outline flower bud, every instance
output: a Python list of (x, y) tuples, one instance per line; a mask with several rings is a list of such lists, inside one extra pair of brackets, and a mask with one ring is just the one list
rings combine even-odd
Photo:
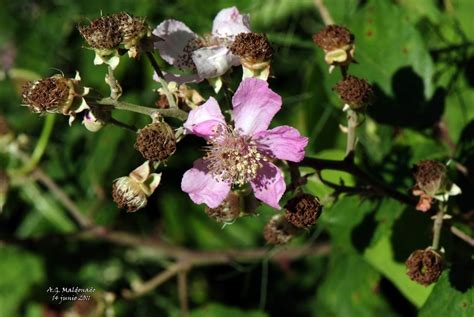
[(235, 193), (231, 191), (227, 197), (222, 204), (215, 208), (211, 208), (207, 207), (205, 209), (206, 214), (211, 218), (215, 219), (217, 222), (224, 223), (230, 223), (235, 220), (239, 217), (241, 212), (240, 207), (240, 200), (239, 196)]
[(322, 206), (319, 201), (316, 197), (310, 194), (304, 193), (293, 198), (289, 200), (285, 206), (285, 217), (287, 221), (296, 227), (301, 228), (307, 228), (315, 224), (320, 215), (322, 211)]
[(235, 55), (239, 56), (244, 69), (244, 78), (251, 77), (256, 77), (265, 80), (268, 78), (270, 69), (270, 64), (273, 53), (273, 49), (270, 44), (266, 35), (251, 32), (249, 33), (242, 33), (238, 34), (230, 47), (231, 52)]
[(354, 36), (347, 28), (336, 25), (330, 25), (313, 35), (313, 42), (325, 51), (325, 62), (330, 65), (348, 65), (352, 61), (355, 49), (354, 42)]
[(147, 160), (154, 162), (164, 161), (174, 153), (176, 149), (176, 137), (171, 127), (166, 122), (154, 122), (141, 129), (136, 140), (135, 147), (142, 155)]
[(339, 81), (333, 89), (337, 92), (344, 103), (348, 105), (353, 110), (357, 110), (363, 108), (371, 103), (374, 95), (372, 86), (365, 80), (358, 78), (354, 76), (348, 75), (345, 79)]
[(424, 250), (417, 250), (412, 253), (411, 254), (405, 263), (407, 270), (407, 274), (410, 278), (412, 280), (422, 285), (427, 286), (431, 284), (436, 282), (441, 274), (443, 269), (443, 260), (440, 254), (430, 248)]
[(446, 169), (445, 165), (437, 161), (433, 160), (425, 160), (418, 162), (415, 166), (414, 171), (414, 175), (418, 188), (430, 196), (435, 196), (437, 193), (446, 189), (446, 184), (447, 180)]
[(150, 163), (147, 160), (146, 162), (130, 173), (129, 176), (121, 177), (115, 180), (113, 184), (112, 195), (114, 201), (119, 208), (127, 210), (129, 212), (134, 212), (146, 206), (148, 197), (152, 195), (155, 190), (158, 186), (161, 180), (161, 174), (151, 173)]
[(283, 215), (274, 215), (270, 220), (265, 226), (263, 231), (264, 239), (270, 244), (278, 245), (281, 244), (285, 244), (297, 233), (297, 229), (292, 224), (287, 221)]

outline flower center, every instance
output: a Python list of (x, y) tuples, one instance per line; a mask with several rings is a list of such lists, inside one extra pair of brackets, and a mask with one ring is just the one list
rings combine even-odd
[(243, 185), (252, 180), (256, 177), (258, 169), (262, 166), (262, 162), (268, 159), (258, 151), (256, 143), (248, 136), (241, 135), (235, 131), (232, 127), (226, 126), (227, 127), (219, 126), (216, 135), (209, 138), (207, 142), (205, 160), (207, 161), (210, 172), (219, 180), (224, 181), (228, 181), (238, 186)]

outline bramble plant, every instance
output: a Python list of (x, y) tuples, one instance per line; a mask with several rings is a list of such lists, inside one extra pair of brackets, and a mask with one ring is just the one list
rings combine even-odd
[[(397, 159), (395, 142), (389, 150), (384, 140), (418, 138), (414, 132), (403, 137), (403, 123), (389, 131), (385, 124), (374, 119), (384, 113), (386, 97), (376, 76), (363, 76), (373, 65), (367, 63), (366, 40), (359, 45), (359, 37), (373, 37), (371, 33), (335, 23), (322, 0), (315, 0), (325, 25), (314, 29), (314, 35), (305, 39), (318, 50), (317, 56), (305, 56), (325, 65), (321, 81), (310, 84), (323, 86), (331, 101), (339, 102), (333, 121), (332, 134), (344, 135), (345, 144), (332, 144), (335, 155), (319, 155), (315, 148), (320, 139), (317, 133), (310, 133), (289, 116), (295, 110), (289, 106), (285, 84), (294, 78), (279, 75), (280, 50), (272, 35), (254, 31), (251, 17), (234, 6), (222, 9), (215, 15), (210, 33), (199, 35), (180, 20), (166, 19), (154, 27), (150, 19), (123, 12), (104, 15), (79, 25), (76, 30), (83, 40), (83, 49), (90, 51), (87, 63), (96, 65), (107, 86), (107, 92), (88, 81), (89, 68), (28, 81), (22, 85), (22, 104), (45, 120), (45, 126), (33, 152), (29, 150), (30, 137), (15, 133), (4, 116), (0, 116), (0, 153), (9, 159), (0, 168), (0, 210), (8, 207), (12, 188), (26, 186), (28, 177), (35, 179), (65, 207), (74, 227), (58, 234), (75, 239), (95, 239), (133, 248), (148, 247), (165, 269), (147, 282), (127, 269), (126, 286), (117, 275), (113, 280), (121, 285), (97, 287), (101, 290), (92, 295), (94, 300), (52, 303), (72, 315), (113, 315), (132, 299), (141, 298), (176, 275), (180, 312), (187, 316), (193, 267), (263, 261), (261, 309), (265, 306), (268, 259), (284, 265), (300, 257), (331, 253), (329, 274), (320, 291), (330, 298), (331, 286), (345, 288), (355, 301), (346, 312), (328, 299), (317, 298), (323, 314), (338, 316), (373, 316), (372, 308), (356, 308), (357, 305), (375, 305), (374, 311), (389, 311), (387, 301), (376, 296), (378, 304), (368, 304), (373, 295), (368, 288), (386, 291), (379, 281), (382, 275), (391, 288), (387, 296), (399, 296), (402, 303), (416, 307), (426, 316), (453, 316), (438, 305), (457, 306), (458, 317), (474, 314), (472, 282), (458, 292), (457, 277), (471, 261), (466, 255), (473, 248), (472, 220), (463, 214), (462, 198), (472, 192), (472, 180), (466, 182), (473, 170), (455, 152), (438, 154), (425, 151), (407, 160)], [(109, 179), (108, 194), (101, 193), (102, 199), (112, 201), (121, 212), (117, 217), (125, 220), (124, 228), (106, 225), (74, 203), (75, 193), (65, 184), (60, 186), (42, 168), (56, 115), (65, 115), (69, 126), (81, 125), (90, 132), (91, 139), (108, 129), (125, 132), (122, 144), (116, 148), (115, 161), (123, 176)], [(219, 234), (243, 223), (240, 235), (245, 236), (245, 226), (258, 228), (257, 244), (264, 248), (241, 250), (201, 251), (171, 243), (153, 233), (139, 235), (128, 232), (126, 223), (143, 216), (154, 220), (161, 189), (182, 192), (173, 199), (161, 202), (171, 209), (185, 209), (193, 204), (223, 229), (210, 234), (219, 241)], [(149, 65), (144, 76), (154, 80), (154, 106), (131, 103), (127, 89), (134, 80), (123, 75), (121, 68), (134, 63), (141, 65), (145, 60)], [(194, 213), (181, 213), (173, 217), (173, 211), (165, 216), (183, 231)], [(438, 304), (450, 282), (457, 301)], [(449, 140), (439, 118), (431, 136)], [(337, 279), (350, 279), (351, 270), (362, 282), (345, 285)], [(30, 198), (43, 187), (28, 184)], [(124, 261), (137, 257), (147, 261), (147, 255), (137, 251)], [(412, 169), (412, 180), (396, 175)], [(409, 231), (404, 238), (396, 239), (396, 230)], [(211, 306), (217, 316), (225, 315), (223, 308)], [(123, 163), (134, 155), (135, 167)], [(21, 245), (29, 236), (11, 239)], [(387, 9), (387, 5), (369, 1), (370, 5)], [(290, 64), (296, 74), (303, 64)], [(463, 154), (472, 157), (472, 144)], [(202, 316), (203, 311), (196, 310), (189, 315)], [(62, 217), (52, 216), (53, 221), (63, 222)], [(124, 112), (138, 115), (125, 118)], [(413, 242), (405, 237), (418, 235)], [(317, 95), (312, 102), (319, 105)], [(93, 167), (84, 172), (95, 173)]]

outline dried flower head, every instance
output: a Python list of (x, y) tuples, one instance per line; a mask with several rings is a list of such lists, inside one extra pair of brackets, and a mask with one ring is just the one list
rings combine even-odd
[(161, 180), (161, 174), (151, 173), (150, 161), (147, 161), (130, 173), (129, 176), (121, 177), (115, 180), (113, 184), (112, 193), (113, 200), (119, 208), (127, 210), (129, 212), (134, 212), (146, 206), (148, 197), (152, 195), (155, 190), (158, 186)]
[(147, 50), (151, 49), (152, 44), (142, 46), (141, 41), (142, 39), (151, 35), (151, 31), (147, 25), (144, 18), (138, 18), (124, 12), (112, 15), (100, 17), (94, 20), (87, 26), (80, 26), (79, 31), (89, 45), (95, 50), (96, 56), (93, 63), (97, 65), (103, 63), (107, 64), (114, 69), (119, 63), (119, 55), (118, 50), (121, 45), (128, 50), (128, 55), (133, 58), (136, 58), (143, 47)]
[(117, 20), (118, 27), (122, 37), (122, 44), (128, 49), (134, 46), (138, 45), (139, 41), (146, 36), (147, 36), (150, 31), (146, 23), (144, 18), (135, 17), (127, 13), (123, 12), (112, 16)]
[(205, 211), (209, 217), (214, 219), (218, 222), (223, 223), (229, 223), (233, 221), (239, 217), (241, 212), (240, 209), (240, 197), (235, 193), (231, 191), (226, 198), (218, 207), (214, 208), (210, 208), (206, 206)]
[(231, 52), (236, 55), (242, 58), (249, 63), (259, 63), (269, 61), (271, 60), (273, 53), (273, 49), (270, 44), (266, 35), (252, 32), (248, 33), (243, 32), (237, 35), (234, 41), (230, 47)]
[(263, 233), (265, 240), (270, 244), (278, 245), (287, 243), (297, 232), (297, 228), (295, 228), (292, 224), (287, 221), (283, 215), (276, 215), (271, 218), (269, 222), (265, 225)]
[(333, 89), (337, 92), (342, 100), (354, 110), (360, 109), (370, 104), (373, 100), (374, 93), (372, 87), (366, 80), (350, 75), (348, 75), (345, 79), (339, 81)]
[(314, 35), (313, 40), (318, 46), (324, 50), (326, 63), (330, 65), (330, 73), (335, 65), (347, 65), (352, 62), (355, 50), (354, 41), (354, 36), (347, 28), (336, 25), (329, 25)]
[(80, 33), (91, 47), (95, 49), (100, 49), (113, 50), (119, 46), (123, 39), (123, 34), (121, 31), (119, 21), (113, 14), (112, 16), (103, 16), (92, 21), (89, 25), (83, 26), (78, 27)]
[(410, 278), (412, 280), (422, 285), (427, 286), (437, 281), (442, 272), (443, 268), (443, 260), (440, 254), (429, 248), (425, 250), (417, 250), (412, 253), (409, 257), (406, 262), (407, 274)]
[(296, 227), (301, 228), (306, 228), (311, 226), (315, 224), (320, 215), (322, 210), (322, 206), (319, 201), (316, 197), (310, 194), (304, 193), (293, 198), (289, 200), (285, 206), (285, 219)]
[(353, 44), (355, 38), (353, 34), (345, 27), (337, 25), (329, 25), (317, 33), (313, 35), (313, 39), (314, 43), (324, 50), (327, 51), (332, 51), (338, 49), (342, 49), (348, 46)]
[(260, 79), (267, 80), (270, 73), (270, 64), (273, 50), (265, 34), (260, 34), (251, 32), (249, 33), (244, 32), (237, 35), (234, 41), (230, 47), (231, 52), (235, 55), (239, 56), (243, 69), (243, 79), (251, 77), (255, 77)]
[(57, 75), (36, 81), (29, 82), (24, 85), (22, 94), (23, 104), (28, 107), (34, 112), (41, 113), (60, 113), (70, 117), (70, 125), (74, 120), (77, 114), (90, 109), (84, 98), (89, 93), (90, 89), (81, 85), (79, 73), (77, 73), (75, 78), (67, 78), (62, 75)]
[(425, 192), (428, 196), (433, 196), (440, 191), (444, 189), (447, 175), (446, 174), (446, 169), (445, 165), (437, 161), (433, 160), (425, 160), (417, 163), (414, 168), (414, 175), (418, 188)]
[(176, 137), (171, 127), (166, 122), (156, 122), (148, 125), (141, 129), (136, 140), (135, 147), (142, 155), (147, 160), (154, 162), (163, 161), (170, 157), (176, 151)]
[(40, 113), (51, 112), (62, 112), (62, 110), (70, 106), (74, 97), (74, 90), (71, 79), (58, 75), (33, 82), (27, 82), (23, 87), (22, 99), (23, 104), (27, 105), (32, 111)]

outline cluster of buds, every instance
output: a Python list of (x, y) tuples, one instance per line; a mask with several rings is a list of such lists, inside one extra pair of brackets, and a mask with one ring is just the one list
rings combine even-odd
[(414, 168), (414, 177), (416, 181), (416, 184), (412, 190), (413, 195), (421, 197), (416, 207), (417, 210), (424, 212), (428, 211), (432, 205), (433, 199), (435, 199), (446, 202), (450, 196), (458, 195), (462, 192), (459, 187), (448, 179), (445, 165), (437, 161), (431, 160), (425, 160), (417, 163)]
[(23, 87), (22, 98), (23, 105), (28, 107), (31, 111), (42, 114), (49, 113), (58, 113), (69, 117), (70, 125), (80, 113), (83, 117), (83, 122), (87, 129), (94, 132), (100, 129), (107, 121), (110, 116), (110, 110), (103, 108), (91, 108), (84, 98), (90, 93), (90, 88), (81, 85), (81, 79), (78, 72), (75, 78), (68, 78), (58, 74), (51, 77), (45, 78), (40, 80), (27, 82)]
[(120, 209), (124, 209), (130, 212), (134, 212), (146, 206), (149, 198), (153, 193), (160, 183), (161, 179), (161, 173), (151, 173), (152, 170), (149, 161), (147, 161), (134, 170), (127, 176), (116, 179), (113, 184), (112, 195), (114, 201)]
[(427, 286), (437, 281), (441, 274), (443, 269), (443, 259), (441, 255), (437, 252), (430, 248), (423, 250), (417, 250), (413, 252), (405, 262), (407, 273), (410, 279), (422, 285)]
[(330, 25), (313, 35), (313, 42), (325, 51), (325, 61), (330, 67), (329, 71), (332, 72), (335, 66), (347, 66), (353, 61), (355, 49), (354, 41), (355, 37), (347, 28), (337, 25)]
[(151, 31), (143, 18), (138, 18), (124, 12), (109, 16), (103, 16), (94, 20), (88, 25), (79, 27), (79, 31), (91, 48), (95, 50), (96, 56), (94, 60), (94, 64), (100, 64), (105, 63), (109, 65), (114, 69), (119, 63), (119, 50), (122, 48), (127, 50), (129, 56), (133, 58), (137, 58), (141, 50), (148, 51), (153, 45), (142, 40), (151, 37)]
[(270, 44), (266, 35), (250, 32), (246, 32), (244, 33), (239, 33), (235, 38), (233, 43), (229, 48), (233, 54), (240, 57), (240, 60), (243, 67), (243, 79), (251, 77), (256, 77), (264, 80), (268, 79), (270, 72), (270, 64), (273, 53), (273, 49)]

